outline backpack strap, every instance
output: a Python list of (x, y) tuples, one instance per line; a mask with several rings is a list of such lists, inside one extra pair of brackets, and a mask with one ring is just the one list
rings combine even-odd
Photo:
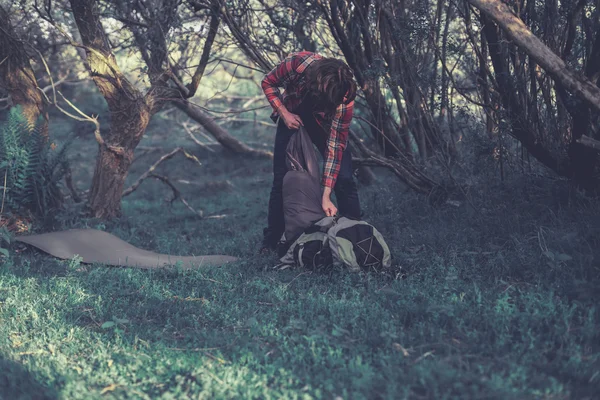
[(324, 217), (323, 219), (316, 221), (311, 225), (304, 230), (304, 234), (309, 234), (319, 232), (324, 233), (326, 234), (331, 227), (337, 222), (335, 216), (330, 224), (324, 224), (322, 225), (318, 223), (329, 217)]
[(329, 227), (325, 226), (321, 226), (314, 224), (304, 230), (305, 235), (306, 234), (310, 234), (318, 232), (326, 233), (328, 231)]

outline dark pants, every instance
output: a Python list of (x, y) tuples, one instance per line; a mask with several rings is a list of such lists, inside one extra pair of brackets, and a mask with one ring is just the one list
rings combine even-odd
[[(268, 227), (264, 229), (263, 246), (274, 248), (285, 230), (282, 189), (284, 176), (287, 171), (286, 162), (286, 149), (291, 136), (296, 130), (289, 130), (280, 118), (277, 127), (274, 149), (273, 166), (274, 178), (269, 200), (268, 217)], [(359, 219), (361, 215), (357, 187), (353, 177), (352, 158), (350, 151), (347, 147), (343, 154), (339, 173), (334, 188), (339, 214), (351, 218)], [(324, 158), (327, 147), (327, 134), (310, 113), (300, 111), (299, 114), (311, 139)]]

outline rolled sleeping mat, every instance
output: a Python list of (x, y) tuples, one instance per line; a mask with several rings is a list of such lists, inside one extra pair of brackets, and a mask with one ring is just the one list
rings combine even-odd
[(148, 269), (162, 268), (178, 264), (184, 269), (196, 269), (205, 266), (218, 266), (239, 260), (238, 258), (224, 255), (176, 256), (157, 253), (137, 248), (115, 236), (103, 231), (92, 229), (74, 229), (63, 231), (17, 237), (15, 240), (32, 246), (60, 259), (72, 259), (77, 255), (82, 258), (82, 263), (99, 263), (114, 266), (130, 267)]

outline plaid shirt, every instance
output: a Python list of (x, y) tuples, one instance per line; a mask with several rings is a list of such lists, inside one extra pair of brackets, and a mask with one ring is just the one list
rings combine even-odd
[[(291, 113), (299, 105), (306, 91), (305, 85), (304, 72), (313, 61), (323, 58), (318, 54), (306, 51), (292, 53), (270, 71), (261, 82), (262, 89), (273, 109), (271, 119), (276, 122), (279, 115), (278, 110), (283, 104)], [(330, 132), (327, 142), (327, 151), (325, 155), (325, 163), (322, 181), (322, 186), (333, 188), (335, 184), (340, 168), (343, 152), (347, 145), (349, 127), (353, 116), (354, 100), (346, 104), (341, 104), (337, 109), (333, 117), (328, 119), (324, 112), (316, 113), (315, 118), (318, 124), (323, 127), (330, 125)], [(282, 96), (279, 87), (286, 88)]]

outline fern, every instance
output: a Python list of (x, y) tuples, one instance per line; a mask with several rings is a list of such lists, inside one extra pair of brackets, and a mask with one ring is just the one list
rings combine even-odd
[(42, 129), (43, 125), (39, 121), (32, 126), (22, 114), (21, 106), (11, 108), (8, 119), (0, 129), (0, 179), (6, 179), (6, 187), (3, 188), (5, 209), (15, 212), (26, 210), (40, 216), (44, 216), (61, 205), (62, 199), (60, 188), (60, 182), (68, 169), (67, 152), (67, 145), (54, 150)]

